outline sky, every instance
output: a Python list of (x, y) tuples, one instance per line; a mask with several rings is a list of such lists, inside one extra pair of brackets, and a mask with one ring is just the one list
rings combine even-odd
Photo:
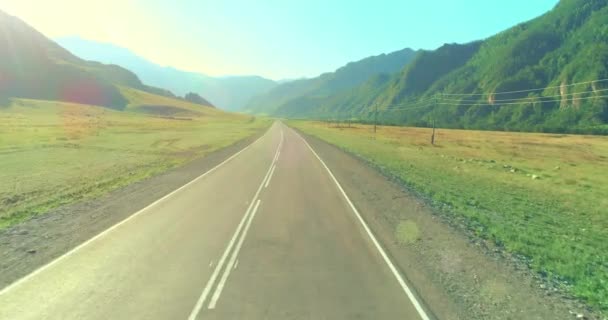
[(554, 7), (558, 0), (510, 0), (506, 1), (478, 0), (250, 0), (0, 0), (0, 9), (20, 18), (50, 38), (75, 35), (91, 40), (110, 43), (127, 48), (139, 55), (158, 64), (215, 76), (228, 75), (259, 75), (277, 80), (316, 76), (324, 72), (332, 71), (348, 62), (409, 47), (415, 49), (434, 49), (445, 43), (463, 43), (485, 38), (520, 23), (540, 15)]

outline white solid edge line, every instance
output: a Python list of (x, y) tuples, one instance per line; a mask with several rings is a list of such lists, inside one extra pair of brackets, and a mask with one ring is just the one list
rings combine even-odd
[(272, 178), (276, 168), (276, 165), (274, 165), (271, 170), (269, 178), (267, 179), (264, 187), (267, 188)]
[(235, 262), (251, 224), (261, 202), (262, 200), (258, 199), (255, 207), (250, 215), (244, 230), (234, 251), (233, 252), (230, 260), (224, 271), (224, 273), (218, 284), (209, 304), (207, 309), (214, 309), (220, 297), (226, 282), (231, 272), (235, 266)]
[[(274, 159), (267, 171), (265, 176), (257, 190), (252, 200), (238, 226), (233, 236), (225, 250), (212, 275), (202, 292), (189, 317), (188, 320), (193, 320), (197, 317), (219, 274), (227, 257), (232, 249), (236, 240), (239, 236), (239, 234), (253, 207), (257, 198), (270, 174), (271, 170), (274, 165)], [(275, 158), (276, 160), (276, 155), (279, 151), (282, 144), (282, 139), (275, 153)]]
[(294, 130), (295, 133), (301, 138), (311, 151), (324, 167), (331, 177), (353, 211), (356, 215), (359, 221), (378, 250), (400, 285), (408, 297), (423, 320), (431, 320), (413, 293), (407, 285), (401, 275), (388, 256), (356, 208), (332, 172), (310, 145), (301, 135)]
[(54, 265), (64, 259), (70, 256), (94, 241), (101, 238), (128, 221), (138, 216), (187, 187), (191, 185), (235, 158), (260, 140), (269, 133), (272, 127), (271, 127), (260, 137), (253, 142), (203, 174), (168, 194), (157, 200), (121, 221), (112, 226), (60, 256), (23, 277), (17, 280), (0, 290), (0, 296), (6, 293), (33, 277)]

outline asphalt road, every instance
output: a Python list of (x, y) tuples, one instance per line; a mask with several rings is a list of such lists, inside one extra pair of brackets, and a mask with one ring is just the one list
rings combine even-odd
[(404, 280), (324, 163), (295, 131), (278, 122), (256, 142), (207, 173), (15, 283), (0, 291), (0, 319), (428, 319), (427, 313)]

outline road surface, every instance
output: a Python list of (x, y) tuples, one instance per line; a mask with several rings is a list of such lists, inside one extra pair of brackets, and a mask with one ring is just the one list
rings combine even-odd
[(31, 274), (0, 291), (0, 319), (332, 319), (428, 319), (428, 314), (408, 286), (324, 163), (297, 133), (277, 121), (259, 140), (210, 171)]

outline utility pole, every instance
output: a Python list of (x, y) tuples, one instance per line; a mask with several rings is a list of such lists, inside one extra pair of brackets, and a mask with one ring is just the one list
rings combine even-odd
[[(435, 111), (432, 111), (432, 129), (431, 144), (434, 145), (435, 143), (435, 130), (436, 126)], [(437, 108), (438, 104), (437, 103), (437, 96), (435, 96), (434, 99), (435, 104), (435, 108)]]
[(376, 102), (375, 106), (374, 117), (374, 134), (376, 134), (377, 128), (377, 119), (378, 109), (378, 105)]
[(353, 113), (351, 109), (350, 116), (347, 121), (348, 121), (348, 128), (351, 128), (352, 116)]

